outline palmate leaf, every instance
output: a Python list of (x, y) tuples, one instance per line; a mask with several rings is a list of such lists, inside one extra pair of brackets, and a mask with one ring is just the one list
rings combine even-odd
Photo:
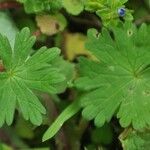
[(58, 83), (63, 82), (65, 78), (59, 71), (57, 68), (53, 67), (52, 62), (59, 55), (60, 51), (58, 48), (53, 48), (49, 49), (45, 47), (43, 47), (37, 51), (34, 55), (30, 56), (31, 51), (32, 47), (35, 42), (35, 37), (33, 36), (30, 37), (30, 32), (28, 28), (23, 28), (21, 32), (16, 35), (15, 44), (13, 50), (10, 45), (7, 38), (1, 35), (0, 36), (0, 57), (2, 60), (5, 70), (4, 72), (0, 72), (0, 127), (6, 122), (9, 126), (12, 122), (16, 105), (19, 106), (21, 112), (22, 112), (23, 116), (26, 120), (30, 120), (34, 124), (39, 126), (42, 122), (42, 114), (46, 113), (45, 109), (32, 91), (33, 90), (38, 90), (43, 92), (52, 93), (56, 93), (59, 91), (55, 87)]
[(109, 122), (113, 115), (117, 115), (120, 121), (121, 127), (126, 127), (132, 124), (135, 129), (143, 128), (150, 125), (150, 63), (150, 40), (149, 36), (150, 32), (150, 28), (144, 24), (138, 29), (130, 23), (126, 23), (122, 27), (118, 27), (112, 29), (113, 35), (108, 32), (110, 31), (103, 29), (101, 34), (98, 34), (96, 30), (93, 29), (88, 31), (88, 39), (86, 47), (91, 52), (97, 57), (98, 61), (92, 61), (85, 58), (80, 59), (80, 71), (81, 77), (75, 81), (75, 85), (78, 89), (83, 90), (88, 92), (81, 98), (81, 104), (83, 108), (83, 112), (82, 113), (85, 118), (89, 120), (94, 119), (97, 126), (102, 126), (105, 122)]

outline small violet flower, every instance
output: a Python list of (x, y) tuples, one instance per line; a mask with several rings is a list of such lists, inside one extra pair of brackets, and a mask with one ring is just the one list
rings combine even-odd
[(120, 17), (124, 17), (126, 13), (126, 12), (125, 8), (119, 8), (118, 11), (118, 13)]

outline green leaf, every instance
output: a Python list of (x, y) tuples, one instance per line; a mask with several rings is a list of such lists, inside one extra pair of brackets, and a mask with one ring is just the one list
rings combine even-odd
[(15, 123), (14, 130), (14, 131), (17, 135), (18, 136), (22, 138), (29, 139), (30, 141), (33, 137), (34, 139), (34, 132), (32, 124), (31, 124), (23, 119), (23, 118), (19, 116), (19, 119), (18, 117)]
[(10, 147), (5, 144), (1, 144), (0, 142), (0, 150), (12, 150), (14, 149)]
[(0, 12), (0, 32), (1, 34), (6, 36), (7, 37), (9, 41), (11, 46), (13, 47), (14, 46), (15, 36), (18, 31), (18, 30), (13, 21), (9, 16), (8, 14), (4, 12)]
[(144, 1), (147, 5), (149, 9), (150, 7), (150, 0), (145, 0)]
[(25, 11), (28, 13), (39, 13), (44, 11), (48, 11), (52, 12), (57, 11), (62, 8), (62, 1), (60, 0), (35, 0), (37, 1), (33, 0), (16, 0), (19, 2), (24, 4)]
[(149, 39), (150, 28), (144, 24), (138, 29), (130, 23), (125, 23), (122, 27), (118, 28), (117, 27), (112, 29), (113, 33), (113, 38), (107, 29), (103, 28), (102, 33), (98, 34), (96, 30), (88, 30), (88, 40), (86, 44), (86, 48), (99, 60), (95, 61), (89, 60), (85, 58), (80, 59), (80, 78), (75, 81), (75, 86), (79, 89), (84, 91), (88, 91), (81, 99), (81, 104), (83, 108), (83, 112), (82, 113), (85, 118), (89, 120), (94, 119), (97, 126), (102, 126), (105, 122), (109, 122), (113, 115), (117, 114), (117, 116), (120, 120), (121, 127), (126, 127), (132, 124), (135, 129), (143, 128), (150, 124), (150, 118), (149, 120), (150, 110), (149, 112), (150, 106), (150, 43), (149, 45), (150, 37)]
[(149, 150), (150, 144), (149, 137), (150, 139), (150, 133), (149, 131), (141, 132), (132, 131), (124, 138), (120, 138), (120, 140), (122, 144), (123, 150)]
[[(2, 93), (0, 97), (0, 107), (1, 105), (0, 109), (1, 107), (0, 111), (1, 115), (0, 120), (0, 125), (1, 127), (4, 123), (5, 120), (6, 122), (9, 126), (12, 122), (15, 109), (16, 101), (16, 95), (14, 94), (10, 84), (7, 83), (4, 83), (3, 89), (2, 87), (0, 90), (1, 94)], [(5, 80), (5, 82), (8, 82), (6, 80)]]
[(3, 60), (3, 65), (4, 63), (6, 70), (8, 67), (8, 70), (11, 66), (11, 61), (12, 53), (11, 46), (7, 38), (8, 37), (5, 37), (0, 34), (0, 55)]
[(59, 68), (60, 72), (61, 73), (67, 78), (62, 82), (57, 84), (55, 87), (57, 87), (58, 91), (58, 93), (63, 93), (66, 89), (67, 87), (71, 86), (73, 78), (74, 78), (75, 74), (75, 68), (74, 64), (70, 63), (69, 61), (65, 61), (62, 57), (57, 57), (53, 62), (52, 64), (57, 68)]
[(92, 129), (91, 138), (92, 142), (98, 145), (99, 144), (103, 144), (107, 145), (112, 143), (113, 137), (113, 133), (110, 125), (106, 124), (103, 126), (104, 127), (94, 129), (93, 131)]
[(12, 123), (16, 104), (26, 120), (30, 120), (34, 124), (39, 126), (42, 122), (42, 114), (46, 113), (45, 109), (36, 96), (31, 90), (38, 90), (43, 92), (52, 93), (57, 93), (58, 89), (57, 90), (56, 84), (64, 81), (65, 77), (59, 71), (59, 69), (53, 66), (52, 62), (55, 58), (59, 56), (60, 52), (59, 48), (49, 48), (43, 47), (37, 51), (34, 55), (30, 56), (31, 50), (33, 45), (35, 41), (35, 37), (31, 36), (30, 38), (30, 32), (28, 28), (24, 28), (18, 33), (17, 33), (15, 41), (14, 49), (12, 50), (8, 41), (6, 37), (0, 35), (0, 56), (2, 60), (5, 70), (5, 72), (0, 72), (0, 111), (1, 115), (0, 120), (0, 126), (2, 126), (5, 122), (9, 125)]
[(111, 0), (84, 0), (85, 10), (92, 12), (96, 12), (97, 15), (101, 18), (104, 25), (105, 26), (109, 26), (109, 27), (118, 25), (121, 20), (118, 18), (120, 17), (118, 13), (118, 11), (120, 8), (124, 8), (125, 10), (125, 15), (123, 17), (126, 21), (130, 21), (134, 19), (133, 18), (131, 14), (132, 11), (124, 7), (126, 6), (124, 4), (128, 1), (126, 0), (115, 0), (117, 1)]
[(53, 137), (58, 131), (67, 120), (77, 113), (80, 109), (79, 101), (77, 101), (79, 100), (75, 101), (64, 110), (52, 124), (45, 133), (43, 137), (43, 142)]
[(69, 13), (73, 15), (77, 15), (83, 11), (84, 7), (82, 0), (63, 0), (63, 6), (67, 11)]
[[(16, 34), (16, 37), (14, 47), (14, 54), (13, 58), (14, 57), (13, 61), (14, 65), (22, 64), (27, 58), (31, 49), (35, 42), (36, 38), (34, 36), (30, 37), (30, 32), (29, 28), (24, 28), (21, 32)], [(24, 42), (25, 41), (27, 42)], [(23, 44), (20, 44), (21, 43)]]

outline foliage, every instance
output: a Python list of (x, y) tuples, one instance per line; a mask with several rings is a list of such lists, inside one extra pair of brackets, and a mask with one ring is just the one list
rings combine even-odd
[(42, 122), (42, 114), (46, 113), (45, 109), (31, 90), (32, 89), (38, 90), (50, 93), (57, 93), (57, 90), (54, 85), (64, 80), (64, 76), (59, 73), (58, 69), (52, 66), (50, 62), (60, 54), (60, 50), (56, 48), (49, 49), (43, 46), (35, 55), (30, 56), (31, 49), (35, 41), (35, 37), (33, 36), (30, 37), (30, 32), (28, 28), (24, 28), (16, 36), (15, 42), (14, 49), (12, 50), (7, 38), (4, 36), (0, 35), (0, 54), (5, 70), (5, 72), (0, 73), (0, 90), (1, 94), (0, 103), (0, 111), (1, 115), (0, 122), (1, 127), (5, 122), (9, 125), (12, 123), (16, 105), (18, 103), (21, 112), (22, 112), (23, 116), (26, 120), (30, 120), (34, 124), (39, 126)]
[(124, 19), (129, 21), (133, 20), (133, 18), (131, 14), (131, 10), (127, 9), (125, 9), (125, 5), (124, 4), (128, 1), (126, 0), (116, 0), (118, 1), (110, 0), (85, 0), (85, 10), (93, 12), (97, 12), (95, 13), (100, 17), (101, 17), (102, 20), (104, 25), (107, 26), (112, 26), (118, 24), (120, 21), (119, 16), (120, 18), (120, 13), (118, 12), (120, 8), (124, 8), (125, 10), (125, 14), (123, 15)]
[(83, 0), (63, 0), (63, 6), (67, 11), (69, 13), (73, 15), (77, 15), (80, 14), (83, 10), (84, 9), (84, 5)]
[(80, 102), (76, 101), (73, 103), (63, 111), (59, 117), (55, 121), (46, 132), (43, 137), (43, 141), (49, 140), (48, 139), (53, 137), (58, 131), (62, 126), (66, 120), (68, 120), (70, 118), (79, 111), (80, 108), (79, 103)]
[(149, 140), (150, 135), (149, 131), (147, 132), (148, 131), (142, 132), (130, 131), (128, 135), (124, 139), (120, 139), (122, 143), (123, 147), (124, 150), (149, 150), (150, 143)]
[(27, 150), (82, 150), (108, 150), (113, 149), (122, 150), (149, 150), (150, 124), (150, 41), (149, 35), (150, 33), (150, 19), (149, 15), (150, 9), (150, 0), (50, 0), (0, 0), (0, 150), (10, 150), (14, 149)]
[(33, 0), (17, 0), (20, 2), (24, 4), (25, 11), (28, 13), (39, 13), (43, 11), (49, 11), (53, 12), (57, 10), (61, 9), (62, 5), (62, 4), (61, 0), (54, 0), (56, 1), (52, 0), (53, 1), (49, 0), (35, 0), (37, 1)]
[(102, 126), (105, 122), (109, 122), (115, 113), (120, 120), (121, 127), (128, 127), (131, 123), (135, 129), (143, 128), (150, 124), (149, 116), (150, 100), (149, 102), (150, 96), (149, 92), (150, 88), (150, 78), (149, 74), (150, 54), (149, 38), (150, 28), (144, 24), (138, 29), (133, 25), (129, 23), (125, 23), (122, 28), (113, 28), (113, 39), (107, 29), (103, 29), (101, 33), (97, 34), (96, 30), (88, 30), (88, 41), (86, 45), (87, 49), (89, 50), (97, 57), (98, 61), (94, 62), (84, 58), (80, 59), (81, 76), (75, 83), (76, 87), (82, 90), (86, 90), (87, 94), (83, 96), (81, 100), (81, 104), (84, 109), (82, 114), (86, 119), (90, 120), (95, 118), (95, 124), (98, 126)]

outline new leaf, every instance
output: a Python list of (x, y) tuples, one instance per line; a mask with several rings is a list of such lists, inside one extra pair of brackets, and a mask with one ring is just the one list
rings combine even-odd
[(109, 27), (118, 25), (120, 21), (119, 16), (120, 18), (120, 16), (119, 12), (118, 12), (120, 8), (123, 8), (124, 10), (124, 15), (122, 16), (126, 21), (130, 21), (134, 19), (133, 18), (131, 14), (132, 11), (126, 8), (125, 7), (125, 3), (129, 0), (115, 0), (117, 1), (109, 0), (83, 0), (83, 1), (85, 5), (85, 10), (92, 12), (96, 12), (96, 13), (100, 18), (101, 16), (101, 19), (104, 25), (105, 26)]
[(59, 73), (59, 70), (53, 66), (51, 62), (60, 54), (60, 50), (56, 48), (49, 49), (45, 47), (43, 47), (37, 51), (34, 55), (30, 56), (31, 51), (32, 47), (35, 42), (35, 37), (30, 36), (30, 32), (28, 28), (24, 28), (21, 32), (16, 35), (15, 43), (13, 51), (7, 38), (1, 35), (0, 36), (0, 56), (2, 60), (5, 71), (0, 73), (0, 127), (6, 122), (9, 126), (12, 122), (16, 106), (18, 106), (23, 116), (26, 120), (30, 120), (34, 124), (39, 126), (42, 122), (42, 114), (46, 114), (46, 111), (36, 96), (31, 90), (38, 90), (43, 92), (52, 93), (57, 93), (58, 91), (56, 85), (61, 82), (65, 79), (63, 75)]
[(115, 28), (111, 31), (114, 33), (110, 35), (109, 30), (103, 29), (101, 34), (98, 34), (96, 30), (90, 30), (88, 33), (88, 39), (86, 47), (91, 52), (97, 57), (98, 61), (94, 61), (84, 58), (80, 59), (80, 72), (81, 76), (75, 83), (76, 87), (87, 92), (81, 99), (81, 104), (83, 108), (83, 116), (89, 120), (94, 119), (97, 126), (102, 126), (105, 122), (109, 122), (112, 117), (115, 113), (120, 120), (121, 127), (126, 127), (132, 124), (136, 129), (145, 127), (150, 124), (150, 59), (150, 40), (149, 36), (150, 32), (150, 28), (144, 24), (138, 29), (133, 25), (127, 22), (123, 27)]

